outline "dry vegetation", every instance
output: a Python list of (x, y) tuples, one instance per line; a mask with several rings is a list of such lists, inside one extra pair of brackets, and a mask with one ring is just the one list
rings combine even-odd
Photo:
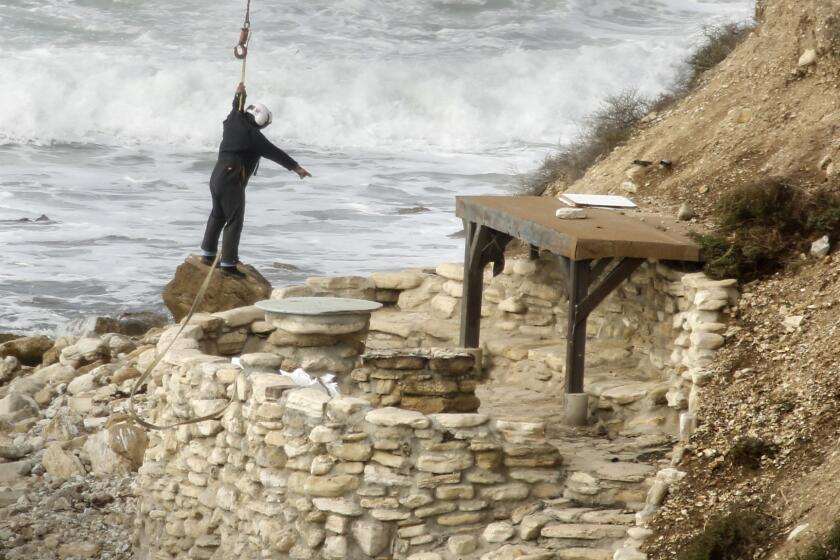
[(825, 235), (836, 240), (840, 235), (840, 194), (826, 189), (821, 189), (811, 193), (777, 180), (763, 180), (736, 187), (722, 195), (715, 206), (714, 217), (715, 224), (713, 233), (694, 235), (702, 247), (707, 262), (706, 271), (715, 278), (736, 278), (743, 282), (748, 282), (771, 274), (783, 268), (789, 260), (806, 251), (812, 239)]
[(702, 75), (725, 59), (753, 28), (755, 24), (751, 23), (732, 23), (704, 28), (704, 39), (698, 49), (689, 56), (674, 83), (666, 92), (657, 98), (649, 99), (642, 96), (634, 89), (627, 89), (607, 97), (597, 110), (583, 119), (577, 138), (570, 143), (559, 147), (558, 152), (547, 157), (537, 171), (522, 181), (521, 192), (539, 196), (548, 186), (558, 182), (570, 183), (580, 178), (597, 161), (628, 139), (642, 119), (652, 111), (666, 110), (689, 94), (698, 84)]

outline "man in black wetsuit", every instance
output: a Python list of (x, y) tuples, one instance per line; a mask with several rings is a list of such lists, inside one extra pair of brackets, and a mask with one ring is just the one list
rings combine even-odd
[(239, 277), (246, 277), (237, 267), (239, 263), (238, 248), (244, 221), (245, 189), (250, 178), (257, 168), (261, 156), (269, 159), (298, 174), (300, 178), (311, 177), (309, 173), (284, 151), (273, 145), (260, 131), (271, 123), (272, 117), (267, 108), (260, 104), (245, 105), (246, 94), (244, 84), (240, 83), (233, 101), (233, 107), (224, 124), (218, 159), (210, 179), (210, 188), (212, 199), (212, 207), (202, 244), (202, 263), (209, 265), (215, 260), (220, 233), (224, 230), (220, 268), (223, 273)]

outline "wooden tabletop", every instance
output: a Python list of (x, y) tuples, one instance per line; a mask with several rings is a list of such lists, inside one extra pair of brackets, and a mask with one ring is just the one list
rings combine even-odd
[(464, 219), (509, 235), (556, 254), (575, 260), (596, 259), (604, 257), (626, 257), (662, 260), (701, 261), (700, 247), (674, 227), (664, 226), (659, 221), (629, 210), (585, 208), (586, 219), (560, 219), (555, 216), (556, 209), (569, 207), (553, 197), (513, 196), (456, 196), (456, 215)]

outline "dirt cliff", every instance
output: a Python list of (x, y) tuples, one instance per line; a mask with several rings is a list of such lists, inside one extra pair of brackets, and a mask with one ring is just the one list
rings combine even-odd
[[(793, 558), (821, 540), (840, 516), (840, 506), (834, 498), (840, 493), (840, 458), (836, 436), (840, 423), (837, 380), (840, 375), (840, 324), (837, 311), (840, 298), (840, 257), (836, 252), (820, 259), (803, 254), (774, 276), (747, 284), (724, 359), (716, 365), (720, 375), (705, 390), (704, 424), (689, 444), (679, 468), (689, 471), (654, 523), (657, 533), (648, 552), (651, 558), (676, 558), (685, 543), (720, 512), (752, 506), (769, 517), (758, 540), (756, 558)], [(698, 212), (693, 224), (698, 228), (715, 226), (714, 205), (730, 190), (757, 180), (776, 178), (807, 192), (824, 191), (840, 192), (840, 109), (838, 91), (840, 72), (840, 0), (765, 0), (756, 7), (757, 28), (727, 59), (703, 76), (697, 88), (670, 109), (647, 116), (629, 140), (591, 167), (583, 178), (571, 185), (555, 185), (550, 191), (626, 194), (649, 209), (672, 214), (686, 201)], [(636, 166), (633, 160), (672, 160), (672, 166)], [(744, 442), (752, 442), (754, 461), (742, 460)], [(792, 529), (808, 524), (789, 541)]]

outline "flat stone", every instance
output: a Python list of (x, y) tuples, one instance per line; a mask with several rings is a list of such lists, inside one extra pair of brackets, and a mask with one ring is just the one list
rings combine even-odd
[(499, 310), (505, 312), (515, 314), (524, 314), (527, 310), (527, 306), (521, 299), (512, 297), (501, 301), (498, 305)]
[(390, 487), (394, 486), (405, 487), (410, 487), (413, 483), (412, 477), (400, 474), (386, 467), (370, 464), (364, 466), (364, 479), (366, 483), (380, 485)]
[(557, 218), (566, 220), (581, 219), (585, 219), (588, 217), (586, 213), (583, 209), (577, 208), (560, 208), (556, 210), (555, 215)]
[(470, 484), (461, 484), (459, 485), (447, 485), (436, 488), (435, 493), (436, 498), (440, 500), (469, 500), (473, 499), (475, 492), (474, 487)]
[(508, 522), (503, 521), (489, 524), (485, 529), (482, 535), (485, 541), (489, 543), (497, 543), (506, 541), (513, 537), (514, 533), (514, 528), (512, 524)]
[(253, 353), (243, 354), (240, 358), (240, 362), (243, 367), (266, 370), (277, 370), (282, 366), (283, 358), (277, 354), (268, 352), (261, 352), (259, 353)]
[(324, 407), (330, 401), (330, 397), (323, 390), (312, 388), (304, 388), (289, 391), (286, 403), (286, 408), (290, 410), (295, 410), (313, 418), (322, 418), (324, 414)]
[(614, 560), (614, 558), (618, 558), (611, 549), (603, 549), (576, 547), (560, 550), (558, 550), (555, 560)]
[(515, 482), (493, 487), (480, 488), (480, 496), (493, 502), (512, 500), (519, 500), (527, 498), (530, 490), (528, 485), (520, 482)]
[(356, 415), (366, 413), (370, 408), (370, 403), (365, 399), (343, 396), (332, 398), (327, 405), (327, 415), (330, 420), (343, 423), (349, 423), (351, 418)]
[(453, 316), (461, 304), (461, 300), (444, 294), (438, 294), (432, 298), (431, 303), (432, 308), (444, 317), (449, 318)]
[(804, 50), (797, 63), (799, 67), (805, 67), (810, 66), (816, 64), (817, 60), (817, 53), (815, 49), (807, 49)]
[(451, 413), (449, 414), (432, 414), (428, 416), (435, 427), (450, 430), (462, 428), (478, 427), (487, 423), (489, 419), (488, 415), (475, 413), (473, 414), (463, 414)]
[(432, 552), (422, 552), (413, 554), (406, 559), (408, 560), (443, 560), (440, 554)]
[(364, 511), (363, 508), (351, 501), (339, 499), (325, 498), (313, 498), (313, 504), (318, 510), (352, 517), (363, 515)]
[(28, 460), (23, 460), (19, 461), (6, 463), (0, 463), (0, 485), (13, 485), (18, 482), (21, 477), (26, 476), (31, 472), (33, 465), (32, 461)]
[(620, 405), (630, 404), (643, 398), (648, 394), (649, 385), (644, 383), (633, 383), (622, 385), (605, 390), (601, 394), (601, 398), (612, 401)]
[(30, 397), (15, 392), (11, 392), (0, 400), (0, 415), (8, 415), (26, 411), (32, 415), (36, 415), (39, 409), (37, 403)]
[(485, 518), (484, 514), (480, 512), (459, 512), (455, 513), (450, 513), (439, 516), (437, 519), (438, 524), (445, 526), (449, 526), (470, 525), (482, 522)]
[(357, 315), (344, 314), (342, 315), (326, 315), (322, 316), (306, 315), (276, 315), (271, 320), (272, 324), (279, 329), (294, 334), (319, 334), (336, 336), (359, 332), (369, 328), (369, 315)]
[(616, 462), (607, 461), (593, 462), (591, 472), (597, 477), (601, 479), (613, 481), (637, 483), (654, 474), (655, 469), (650, 465), (642, 463), (632, 463), (620, 461)]
[(368, 352), (362, 356), (363, 364), (382, 369), (397, 370), (419, 370), (424, 368), (428, 364), (429, 352), (421, 351), (411, 351), (397, 350), (395, 351), (378, 351)]
[(536, 514), (527, 515), (523, 518), (519, 526), (519, 535), (522, 540), (533, 540), (539, 537), (541, 529), (553, 520), (550, 516), (540, 513), (534, 513)]
[(315, 276), (306, 279), (306, 286), (318, 292), (327, 292), (347, 290), (363, 290), (376, 287), (372, 280), (361, 276)]
[(359, 462), (365, 462), (371, 459), (373, 451), (371, 444), (366, 441), (361, 442), (349, 443), (334, 443), (327, 446), (328, 451), (330, 455), (342, 461)]
[(462, 451), (452, 451), (445, 453), (425, 453), (419, 456), (416, 463), (416, 468), (421, 471), (429, 472), (437, 474), (446, 474), (465, 470), (474, 464), (473, 456), (470, 452)]
[(346, 537), (342, 536), (329, 536), (325, 538), (322, 554), (324, 558), (331, 560), (342, 560), (347, 557), (348, 545)]
[(403, 271), (399, 272), (376, 272), (371, 275), (371, 279), (377, 289), (394, 290), (404, 290), (416, 288), (422, 283), (423, 277), (422, 273), (411, 271)]
[(255, 306), (251, 305), (218, 312), (212, 315), (223, 320), (226, 326), (233, 328), (239, 327), (263, 320), (265, 316), (265, 312)]
[(58, 556), (63, 559), (90, 558), (94, 558), (98, 556), (100, 551), (100, 545), (92, 542), (74, 542), (60, 545), (58, 549)]
[(403, 426), (415, 429), (424, 429), (428, 427), (430, 422), (426, 416), (419, 412), (405, 410), (393, 407), (387, 407), (385, 408), (375, 409), (367, 413), (365, 417), (366, 421), (372, 424), (384, 427), (394, 427)]
[(457, 556), (461, 556), (470, 554), (476, 550), (478, 545), (477, 540), (473, 535), (456, 535), (449, 538), (447, 542), (447, 549), (453, 554)]
[(379, 303), (370, 301), (346, 298), (316, 297), (298, 297), (278, 300), (265, 300), (257, 302), (255, 306), (273, 317), (275, 315), (310, 316), (319, 316), (368, 314), (383, 307)]
[(611, 538), (617, 539), (625, 536), (626, 532), (626, 527), (622, 526), (599, 524), (551, 524), (544, 527), (541, 531), (541, 536), (547, 538), (590, 540), (597, 540)]
[(377, 557), (390, 543), (391, 532), (389, 526), (375, 520), (361, 520), (353, 523), (351, 533), (361, 549), (367, 555), (371, 557)]
[(724, 346), (725, 340), (723, 336), (710, 332), (705, 332), (701, 330), (696, 330), (691, 333), (690, 338), (691, 343), (694, 347), (702, 349), (716, 350)]
[(338, 497), (353, 489), (358, 486), (358, 478), (350, 475), (338, 475), (334, 476), (311, 476), (307, 478), (304, 484), (304, 491), (307, 495), (323, 497)]
[(516, 443), (541, 442), (545, 440), (545, 422), (531, 422), (517, 421), (499, 420), (495, 423), (497, 428), (508, 442)]
[(48, 447), (42, 458), (42, 463), (47, 473), (58, 479), (63, 480), (77, 476), (84, 476), (85, 470), (81, 462), (76, 456), (64, 451), (60, 445), (54, 443)]
[(102, 360), (107, 360), (110, 356), (110, 351), (106, 343), (98, 338), (82, 338), (74, 344), (65, 348), (61, 351), (59, 360), (61, 364), (70, 366), (76, 368)]
[(480, 560), (558, 560), (557, 551), (552, 551), (530, 545), (520, 544), (513, 545), (507, 544), (481, 556)]
[(828, 255), (830, 251), (831, 247), (829, 236), (826, 235), (818, 239), (813, 242), (810, 249), (810, 253), (813, 257), (818, 258), (822, 258)]
[(461, 282), (463, 281), (463, 273), (464, 265), (461, 263), (443, 263), (437, 266), (436, 271), (438, 275), (450, 280)]

